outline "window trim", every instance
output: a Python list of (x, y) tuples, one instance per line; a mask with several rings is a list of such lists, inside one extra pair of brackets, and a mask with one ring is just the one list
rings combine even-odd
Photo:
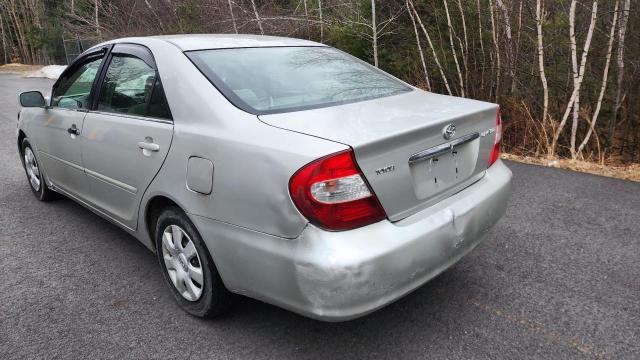
[[(107, 45), (97, 49), (90, 50), (85, 54), (78, 56), (62, 73), (53, 85), (52, 88), (48, 106), (46, 107), (53, 109), (58, 109), (70, 111), (78, 111), (87, 112), (93, 110), (93, 100), (96, 94), (96, 84), (101, 81), (101, 76), (112, 45)], [(55, 90), (59, 87), (60, 83), (64, 77), (76, 71), (81, 66), (94, 59), (95, 58), (101, 58), (102, 60), (92, 84), (88, 99), (89, 107), (87, 108), (71, 109), (52, 105), (55, 95)]]
[[(111, 48), (105, 59), (99, 74), (99, 80), (96, 85), (96, 92), (91, 104), (90, 112), (99, 114), (124, 117), (133, 119), (167, 123), (174, 123), (172, 111), (166, 96), (160, 75), (153, 55), (150, 49), (143, 45), (134, 43), (116, 43)], [(135, 115), (122, 113), (103, 111), (98, 111), (98, 104), (103, 82), (106, 76), (107, 71), (114, 55), (123, 55), (136, 58), (142, 61), (154, 70), (156, 79), (162, 87), (166, 104), (169, 111), (169, 118), (160, 118), (149, 116)], [(155, 91), (155, 84), (151, 92)]]

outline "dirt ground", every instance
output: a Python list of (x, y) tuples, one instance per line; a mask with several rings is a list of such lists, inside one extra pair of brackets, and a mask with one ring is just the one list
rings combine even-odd
[(0, 73), (8, 73), (27, 74), (38, 70), (42, 68), (42, 65), (28, 65), (17, 63), (9, 63), (11, 64), (0, 65)]
[(616, 165), (602, 165), (597, 163), (567, 159), (551, 159), (522, 156), (504, 153), (501, 158), (523, 163), (540, 165), (571, 170), (581, 172), (622, 179), (640, 182), (640, 164)]

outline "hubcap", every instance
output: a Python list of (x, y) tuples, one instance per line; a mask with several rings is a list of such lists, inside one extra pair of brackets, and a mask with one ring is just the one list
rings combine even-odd
[(182, 228), (176, 225), (170, 225), (165, 228), (162, 237), (162, 253), (166, 269), (173, 284), (180, 294), (188, 301), (196, 301), (201, 297), (204, 284), (204, 278), (202, 266), (198, 253), (193, 242)]
[(40, 173), (37, 162), (33, 153), (30, 147), (26, 147), (24, 154), (24, 160), (25, 168), (27, 173), (28, 179), (32, 187), (35, 191), (39, 191), (41, 184)]

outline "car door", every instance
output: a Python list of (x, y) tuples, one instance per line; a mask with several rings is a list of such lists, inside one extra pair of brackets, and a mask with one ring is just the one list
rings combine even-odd
[(82, 144), (82, 159), (91, 189), (89, 201), (99, 209), (130, 229), (136, 229), (138, 209), (144, 192), (159, 170), (169, 150), (173, 133), (173, 123), (153, 56), (147, 48), (138, 45), (126, 44), (116, 44), (108, 58), (103, 77), (97, 86), (98, 90), (93, 105), (95, 110), (88, 113), (84, 121)]
[(34, 138), (39, 156), (46, 172), (48, 178), (54, 188), (60, 189), (69, 195), (84, 199), (89, 191), (88, 183), (83, 168), (80, 141), (82, 134), (84, 119), (91, 105), (95, 82), (105, 56), (105, 50), (100, 50), (94, 53), (89, 54), (78, 60), (67, 70), (63, 74), (53, 87), (50, 105), (44, 110), (43, 115), (33, 126), (30, 136)]

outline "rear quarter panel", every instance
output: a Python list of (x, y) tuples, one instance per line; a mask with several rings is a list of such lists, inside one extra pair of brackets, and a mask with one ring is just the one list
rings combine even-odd
[[(237, 109), (220, 94), (177, 47), (163, 41), (152, 39), (141, 39), (153, 52), (174, 119), (174, 135), (170, 150), (163, 166), (143, 197), (139, 215), (142, 230), (147, 228), (145, 221), (146, 205), (154, 196), (165, 196), (175, 201), (189, 214), (201, 216), (248, 229), (287, 238), (294, 238), (300, 234), (308, 222), (296, 209), (289, 196), (288, 182), (292, 174), (305, 164), (321, 156), (346, 149), (344, 145), (266, 125), (258, 120), (256, 116)], [(212, 191), (210, 195), (205, 195), (189, 190), (186, 184), (188, 158), (196, 156), (213, 161), (214, 166)], [(141, 240), (146, 243), (152, 241), (146, 234), (141, 234)]]

